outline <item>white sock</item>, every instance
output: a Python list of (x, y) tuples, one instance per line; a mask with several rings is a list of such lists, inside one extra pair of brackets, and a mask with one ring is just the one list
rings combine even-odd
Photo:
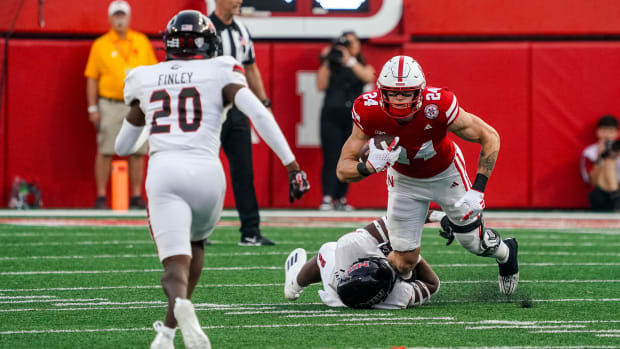
[(508, 261), (509, 257), (509, 249), (506, 244), (502, 241), (501, 241), (500, 245), (496, 250), (494, 254), (498, 263), (503, 264), (504, 264)]
[(164, 327), (164, 328), (167, 333), (169, 338), (174, 339), (176, 331), (176, 328), (172, 329), (165, 326)]

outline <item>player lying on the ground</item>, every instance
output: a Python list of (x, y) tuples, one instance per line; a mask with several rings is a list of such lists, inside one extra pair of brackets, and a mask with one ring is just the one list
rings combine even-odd
[[(299, 248), (290, 253), (285, 264), (285, 281), (284, 294), (287, 299), (296, 300), (307, 285), (323, 281), (323, 290), (319, 290), (319, 295), (325, 304), (332, 307), (348, 306), (355, 308), (400, 309), (418, 306), (426, 302), (438, 291), (440, 284), (439, 279), (428, 263), (420, 255), (411, 278), (405, 280), (400, 277), (389, 264), (386, 257), (391, 250), (386, 221), (387, 217), (382, 217), (364, 227), (344, 235), (335, 242), (329, 242), (322, 245), (317, 255), (307, 261), (306, 250)], [(446, 213), (431, 210), (427, 216), (426, 222), (438, 222)]]

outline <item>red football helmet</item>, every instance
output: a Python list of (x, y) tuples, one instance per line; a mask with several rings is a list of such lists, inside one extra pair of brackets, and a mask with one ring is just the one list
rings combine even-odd
[[(423, 71), (418, 63), (412, 58), (408, 56), (395, 56), (388, 61), (383, 67), (377, 82), (377, 86), (381, 94), (380, 105), (387, 115), (395, 119), (402, 119), (410, 117), (422, 107), (422, 92), (426, 86), (426, 82)], [(413, 95), (413, 99), (409, 102), (403, 103), (391, 103), (388, 98), (387, 91), (396, 91)]]

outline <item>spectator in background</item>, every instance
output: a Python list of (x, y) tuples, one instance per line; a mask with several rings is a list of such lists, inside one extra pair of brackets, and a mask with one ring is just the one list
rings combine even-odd
[[(107, 33), (96, 39), (92, 46), (84, 74), (87, 80), (86, 89), (89, 119), (97, 130), (97, 140), (98, 148), (95, 160), (95, 175), (97, 195), (94, 206), (98, 209), (107, 209), (106, 190), (109, 177), (111, 160), (114, 154), (114, 141), (130, 108), (124, 104), (123, 97), (124, 79), (128, 72), (133, 68), (143, 65), (151, 65), (157, 63), (153, 49), (148, 39), (145, 35), (129, 29), (130, 17), (130, 6), (126, 1), (118, 0), (110, 3), (108, 10), (108, 18), (111, 29)], [(129, 166), (131, 197), (130, 202), (130, 208), (145, 208), (145, 203), (141, 196), (144, 173), (144, 156), (147, 150), (146, 142), (137, 152), (129, 157)]]
[(321, 124), (320, 128), (323, 159), (322, 178), (323, 198), (319, 210), (331, 210), (335, 209), (349, 211), (353, 209), (346, 201), (348, 184), (340, 182), (336, 175), (336, 167), (340, 154), (340, 150), (352, 132), (351, 110), (354, 100), (362, 93), (365, 84), (375, 82), (375, 69), (366, 63), (361, 51), (361, 45), (360, 41), (354, 32), (344, 32), (332, 45), (323, 49), (320, 57), (321, 63), (317, 75), (317, 89), (325, 92), (324, 104), (321, 113)]
[[(241, 235), (239, 246), (253, 246), (274, 245), (275, 243), (267, 238), (262, 236), (259, 227), (260, 219), (254, 185), (252, 155), (251, 129), (248, 117), (234, 106), (227, 111), (226, 119), (222, 126), (221, 137), (221, 145), (224, 152), (229, 161), (230, 176), (236, 206), (241, 223), (240, 231)], [(213, 23), (221, 40), (222, 48), (220, 55), (231, 56), (243, 64), (249, 88), (271, 113), (271, 102), (267, 97), (263, 84), (261, 74), (256, 64), (253, 42), (249, 32), (243, 24), (233, 17), (239, 14), (242, 0), (215, 0), (216, 7), (209, 17)]]
[(611, 115), (604, 115), (598, 120), (596, 134), (597, 142), (585, 148), (581, 156), (580, 163), (581, 174), (585, 182), (594, 188), (589, 194), (589, 200), (591, 208), (595, 210), (620, 210), (620, 192), (619, 188), (620, 170), (620, 153), (619, 126), (618, 119)]

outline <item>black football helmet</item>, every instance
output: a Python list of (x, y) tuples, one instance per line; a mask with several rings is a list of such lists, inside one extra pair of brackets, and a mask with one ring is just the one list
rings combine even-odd
[(344, 276), (340, 278), (337, 288), (337, 293), (342, 302), (347, 306), (353, 308), (369, 308), (385, 300), (393, 288), (397, 277), (396, 273), (385, 258), (372, 257), (360, 259), (349, 267), (345, 272)]
[(210, 58), (216, 56), (220, 42), (217, 36), (215, 27), (209, 18), (198, 11), (192, 10), (183, 10), (174, 16), (169, 22), (164, 32), (163, 37), (166, 53), (166, 60), (177, 59), (191, 59), (197, 56), (200, 58)]

